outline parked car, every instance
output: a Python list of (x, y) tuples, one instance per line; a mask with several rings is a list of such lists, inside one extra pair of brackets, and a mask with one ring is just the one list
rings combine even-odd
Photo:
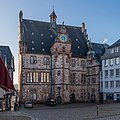
[(56, 106), (56, 99), (54, 98), (47, 98), (46, 101), (46, 105), (55, 106)]
[(24, 105), (26, 109), (27, 108), (32, 108), (33, 106), (33, 102), (31, 101), (25, 101)]

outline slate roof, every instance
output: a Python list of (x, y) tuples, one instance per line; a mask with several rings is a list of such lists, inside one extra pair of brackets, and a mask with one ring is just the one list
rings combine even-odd
[(96, 56), (100, 57), (104, 54), (105, 50), (105, 48), (104, 44), (96, 43), (92, 43), (92, 47), (95, 52)]
[(116, 47), (116, 46), (120, 46), (120, 38), (119, 40), (112, 44), (109, 48)]
[(57, 17), (54, 11), (53, 9), (53, 11), (50, 15), (50, 16), (54, 16)]
[[(50, 26), (52, 25), (48, 22), (36, 21), (34, 20), (24, 19), (22, 20), (23, 22), (23, 43), (24, 41), (27, 45), (27, 52), (30, 53), (46, 54), (50, 54), (50, 47), (53, 43), (57, 35), (59, 29), (61, 25), (57, 25), (55, 29)], [(82, 31), (81, 32), (81, 27), (71, 26), (65, 25), (67, 29), (68, 34), (72, 42), (72, 56), (75, 57), (86, 57), (88, 49), (87, 44), (87, 42)], [(104, 49), (103, 44), (91, 43), (93, 44), (93, 48), (97, 54), (102, 55), (103, 55)]]
[(7, 58), (7, 67), (10, 68), (11, 68), (11, 62), (12, 54), (10, 49), (9, 46), (0, 46), (0, 53), (2, 57), (3, 62), (5, 63), (5, 55)]
[(102, 58), (103, 59), (108, 59), (118, 57), (120, 56), (120, 52), (118, 52), (110, 53), (110, 50), (108, 50), (117, 46), (120, 46), (120, 38), (119, 40), (112, 44), (111, 46), (107, 47), (107, 48)]

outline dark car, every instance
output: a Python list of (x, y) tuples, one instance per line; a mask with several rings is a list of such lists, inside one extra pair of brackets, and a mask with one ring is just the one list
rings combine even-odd
[(54, 98), (47, 98), (46, 101), (46, 105), (52, 106), (56, 106), (56, 99)]
[(33, 102), (29, 100), (30, 101), (25, 101), (24, 105), (26, 109), (27, 108), (32, 108), (33, 106)]

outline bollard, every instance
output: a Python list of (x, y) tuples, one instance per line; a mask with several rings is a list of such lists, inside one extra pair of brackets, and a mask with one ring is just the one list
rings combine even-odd
[(99, 116), (99, 105), (97, 105), (97, 116)]

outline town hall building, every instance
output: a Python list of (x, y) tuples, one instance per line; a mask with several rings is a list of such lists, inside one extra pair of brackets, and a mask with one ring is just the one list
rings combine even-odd
[(18, 43), (19, 45), (18, 60), (18, 89), (21, 102), (27, 100), (32, 100), (36, 103), (44, 103), (48, 97), (54, 97), (57, 101), (58, 104), (62, 104), (74, 102), (100, 102), (100, 80), (101, 62), (101, 58), (105, 51), (105, 45), (98, 43), (92, 43), (88, 38), (87, 31), (85, 27), (85, 23), (82, 23), (81, 26), (75, 26), (65, 25), (64, 22), (61, 24), (57, 24), (57, 16), (53, 10), (50, 16), (50, 22), (39, 21), (27, 19), (23, 19), (23, 13), (24, 12), (20, 11), (19, 16), (19, 36), (18, 34), (19, 39)]

